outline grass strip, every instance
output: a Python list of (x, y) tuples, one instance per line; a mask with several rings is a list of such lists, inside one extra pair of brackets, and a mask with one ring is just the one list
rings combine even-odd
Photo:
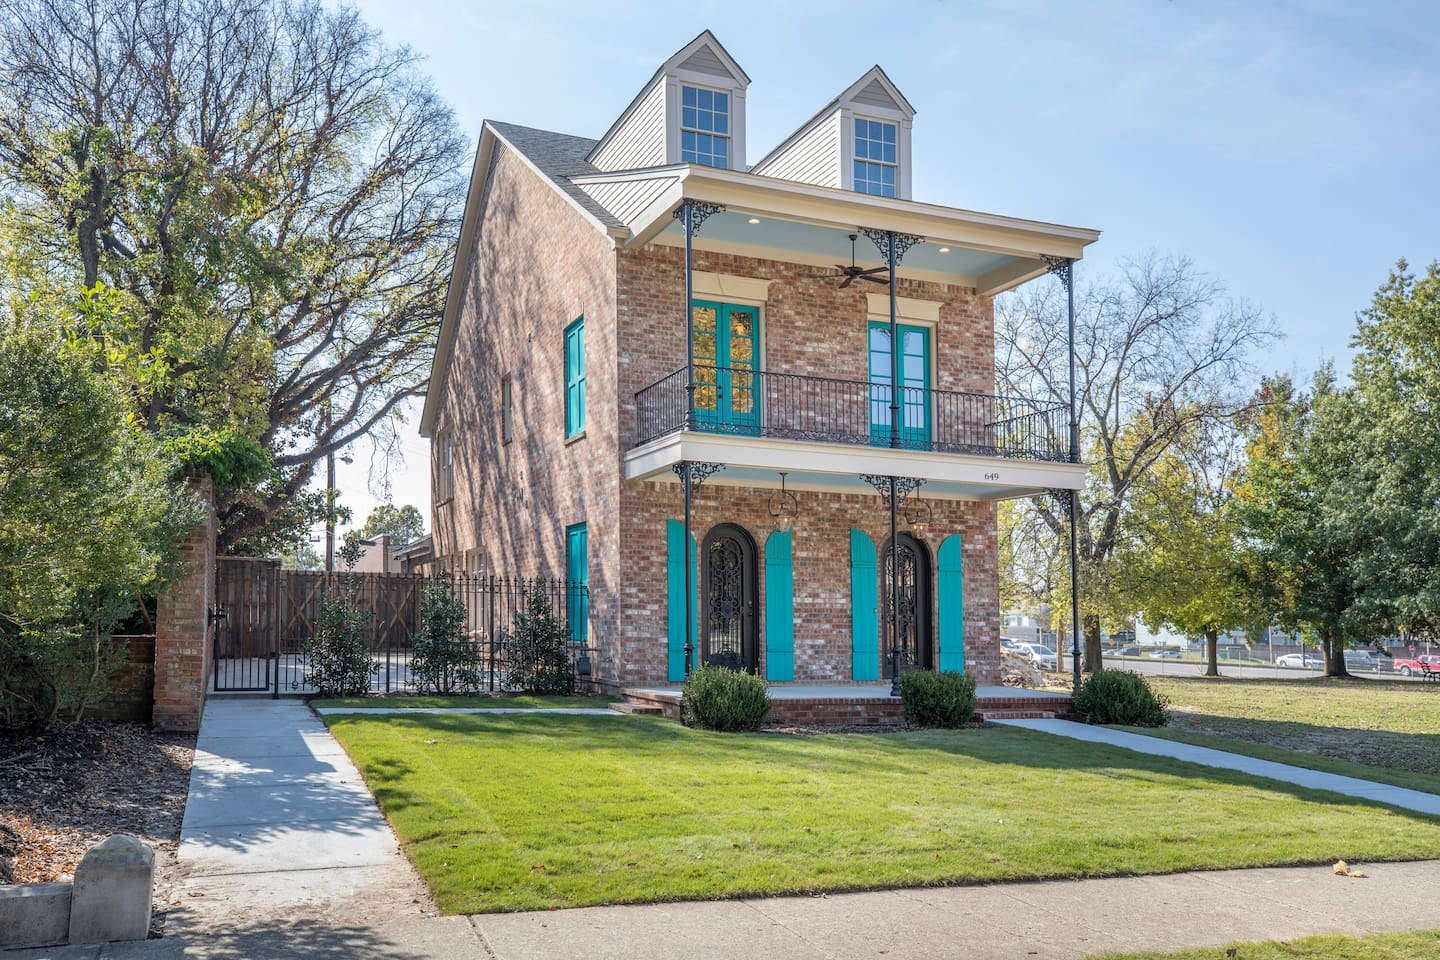
[(1440, 955), (1440, 930), (1418, 931), (1357, 936), (1335, 935), (1313, 936), (1287, 941), (1274, 941), (1255, 943), (1232, 943), (1224, 946), (1175, 951), (1109, 953), (1097, 955), (1089, 960), (1431, 960)]
[(477, 695), (438, 696), (389, 695), (385, 696), (353, 697), (310, 700), (310, 706), (317, 708), (333, 708), (364, 707), (446, 709), (463, 708), (526, 709), (541, 708), (564, 709), (586, 709), (605, 708), (618, 701), (618, 697), (600, 696)]

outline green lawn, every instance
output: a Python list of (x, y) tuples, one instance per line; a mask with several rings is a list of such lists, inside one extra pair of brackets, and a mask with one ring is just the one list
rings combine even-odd
[(1285, 942), (1235, 943), (1227, 946), (1170, 952), (1112, 953), (1096, 956), (1093, 960), (1350, 960), (1430, 960), (1440, 955), (1440, 929), (1390, 934), (1359, 936), (1314, 936)]
[(392, 696), (356, 697), (311, 700), (311, 706), (317, 708), (341, 708), (352, 707), (375, 708), (513, 708), (605, 708), (618, 701), (618, 697), (600, 696), (537, 696), (533, 695), (423, 696), (396, 695)]
[(457, 913), (1038, 878), (1101, 876), (1266, 865), (1440, 857), (1440, 821), (1234, 773), (1013, 729), (814, 736), (724, 735), (692, 730), (658, 719), (424, 714), (377, 717), (334, 715), (326, 720), (357, 763), (443, 911)]
[(1174, 715), (1171, 726), (1174, 730), (1217, 736), (1339, 760), (1440, 778), (1440, 686), (1400, 681), (1307, 679), (1277, 680), (1147, 677), (1151, 684), (1170, 698)]

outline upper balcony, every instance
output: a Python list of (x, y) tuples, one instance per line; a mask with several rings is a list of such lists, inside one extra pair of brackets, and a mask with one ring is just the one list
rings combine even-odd
[[(897, 398), (888, 384), (696, 364), (693, 416), (686, 395), (686, 368), (682, 368), (636, 393), (637, 447), (682, 430), (750, 437), (766, 437), (1023, 460), (1068, 462), (1068, 413), (1063, 403), (903, 386)], [(899, 400), (900, 428), (891, 438), (892, 402)]]
[[(725, 464), (719, 484), (770, 483), (775, 470), (788, 470), (797, 489), (866, 492), (865, 474), (908, 476), (925, 480), (930, 495), (995, 501), (1051, 488), (1077, 489), (1083, 481), (1084, 466), (1070, 461), (1066, 404), (1022, 398), (904, 386), (896, 393), (888, 384), (696, 364), (693, 409), (686, 393), (687, 371), (684, 367), (639, 391), (635, 397), (637, 442), (626, 458), (627, 478), (663, 480), (668, 467), (687, 459)], [(899, 406), (899, 430), (891, 431), (892, 413)]]

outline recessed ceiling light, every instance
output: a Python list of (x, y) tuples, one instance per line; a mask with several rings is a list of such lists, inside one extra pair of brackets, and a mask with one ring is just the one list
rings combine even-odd
[(951, 249), (948, 247), (940, 247), (938, 251), (939, 253), (944, 254), (951, 252)]
[(753, 217), (748, 219), (748, 223), (753, 225), (758, 224), (762, 221), (758, 218)]

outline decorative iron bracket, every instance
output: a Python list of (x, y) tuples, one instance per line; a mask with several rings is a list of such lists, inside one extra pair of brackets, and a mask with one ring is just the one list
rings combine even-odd
[(690, 220), (689, 227), (693, 235), (698, 234), (702, 225), (712, 215), (726, 210), (725, 205), (701, 201), (687, 200), (672, 213), (673, 218), (680, 222), (683, 228), (685, 224), (685, 212), (688, 204), (690, 211)]
[(889, 239), (893, 234), (895, 245), (895, 261), (898, 266), (910, 248), (924, 241), (925, 237), (895, 232), (862, 227), (858, 229), (878, 248), (882, 256), (888, 263), (889, 251)]
[(1068, 290), (1073, 282), (1073, 269), (1074, 259), (1041, 254), (1041, 259), (1045, 262), (1048, 272), (1057, 276)]
[(1064, 510), (1067, 517), (1071, 510), (1075, 492), (1073, 490), (1057, 488), (1051, 488), (1046, 491)]
[(891, 489), (891, 484), (893, 480), (897, 507), (905, 502), (909, 496), (925, 483), (924, 479), (905, 477), (892, 477), (885, 475), (860, 474), (861, 478), (875, 488), (878, 494), (888, 500)]
[(683, 484), (687, 484), (692, 491), (697, 489), (713, 474), (724, 468), (724, 464), (690, 461), (681, 461), (672, 465), (672, 470)]

